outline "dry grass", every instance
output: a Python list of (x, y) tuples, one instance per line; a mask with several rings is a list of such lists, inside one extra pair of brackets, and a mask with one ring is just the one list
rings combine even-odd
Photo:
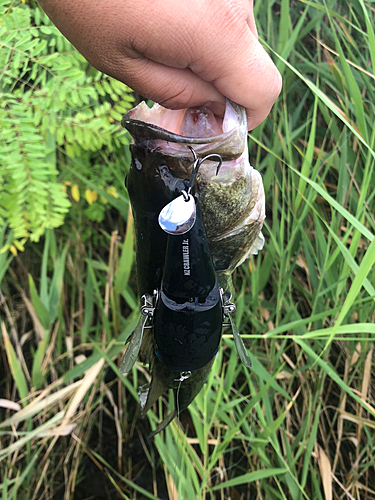
[[(107, 227), (91, 224), (91, 240), (83, 236), (87, 222), (81, 215), (82, 197), (61, 230), (49, 231), (41, 244), (31, 244), (13, 260), (7, 252), (0, 254), (1, 385), (0, 414), (0, 470), (2, 499), (81, 499), (134, 498), (179, 499), (206, 498), (267, 500), (338, 499), (375, 500), (374, 442), (375, 438), (374, 342), (375, 336), (375, 285), (374, 84), (374, 8), (362, 2), (282, 2), (258, 2), (255, 6), (263, 35), (274, 55), (284, 79), (284, 91), (268, 120), (250, 135), (250, 159), (262, 173), (267, 194), (266, 244), (263, 252), (243, 265), (236, 274), (237, 324), (250, 344), (252, 370), (241, 367), (231, 337), (226, 335), (206, 385), (186, 412), (152, 442), (146, 437), (167, 410), (168, 400), (162, 400), (144, 422), (139, 418), (137, 387), (148, 379), (147, 370), (139, 363), (127, 378), (118, 373), (124, 343), (138, 320), (138, 299), (135, 291), (132, 218), (124, 228), (116, 208), (108, 208)], [(86, 181), (76, 165), (80, 190), (96, 188)], [(5, 228), (0, 234), (0, 249), (6, 241)]]

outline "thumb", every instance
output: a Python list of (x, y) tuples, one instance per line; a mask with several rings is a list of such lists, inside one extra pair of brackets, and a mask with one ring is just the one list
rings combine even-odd
[(224, 40), (220, 37), (220, 30), (215, 39), (211, 40), (211, 46), (205, 51), (197, 64), (191, 66), (192, 70), (204, 80), (209, 80), (221, 94), (246, 108), (247, 112), (249, 129), (253, 129), (266, 118), (278, 96), (281, 90), (282, 82), (281, 76), (276, 67), (258, 40), (256, 35), (251, 30), (248, 24), (240, 26), (232, 26)]

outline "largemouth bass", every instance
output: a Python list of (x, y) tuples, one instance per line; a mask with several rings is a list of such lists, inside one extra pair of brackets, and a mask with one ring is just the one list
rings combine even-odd
[[(264, 192), (260, 174), (250, 166), (248, 158), (246, 113), (243, 108), (227, 99), (224, 118), (220, 119), (205, 107), (173, 111), (155, 104), (151, 109), (143, 102), (125, 115), (121, 123), (130, 133), (133, 139), (131, 147), (132, 161), (126, 183), (133, 211), (136, 235), (136, 254), (138, 289), (141, 299), (142, 317), (130, 340), (120, 371), (126, 373), (132, 368), (140, 350), (150, 367), (152, 380), (150, 385), (140, 389), (141, 408), (144, 414), (167, 389), (178, 389), (179, 409), (184, 410), (199, 392), (207, 378), (220, 342), (223, 317), (227, 316), (232, 326), (235, 343), (242, 362), (250, 367), (249, 357), (231, 317), (235, 307), (231, 300), (233, 286), (231, 277), (234, 269), (252, 254), (256, 254), (263, 246), (262, 226), (265, 217)], [(164, 420), (155, 433), (165, 427), (176, 416), (174, 412)]]

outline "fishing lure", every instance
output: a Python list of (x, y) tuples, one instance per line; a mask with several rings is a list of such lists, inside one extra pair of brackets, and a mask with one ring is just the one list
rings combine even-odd
[[(262, 248), (264, 239), (260, 233), (264, 217), (264, 192), (260, 175), (248, 163), (246, 114), (243, 108), (227, 100), (224, 120), (218, 120), (207, 108), (196, 108), (189, 110), (171, 111), (155, 104), (151, 110), (143, 102), (125, 115), (122, 124), (130, 133), (134, 141), (131, 147), (132, 161), (126, 184), (128, 190), (135, 222), (138, 289), (141, 299), (141, 317), (132, 335), (120, 368), (121, 373), (130, 372), (140, 352), (149, 365), (152, 378), (151, 383), (138, 389), (143, 415), (166, 390), (172, 388), (177, 393), (180, 412), (187, 407), (198, 393), (206, 380), (220, 343), (223, 324), (231, 325), (235, 344), (240, 358), (245, 366), (250, 367), (250, 359), (232, 317), (235, 307), (231, 299), (233, 289), (231, 277), (233, 271), (246, 257)], [(162, 423), (155, 432), (165, 427), (175, 417), (175, 410)]]
[(225, 315), (229, 318), (233, 333), (235, 344), (242, 363), (247, 367), (251, 366), (250, 359), (239, 333), (231, 317), (236, 307), (230, 301), (230, 295), (228, 291), (224, 294), (219, 287), (205, 231), (199, 202), (193, 193), (195, 179), (202, 162), (218, 160), (217, 174), (222, 162), (221, 156), (213, 154), (199, 160), (191, 147), (194, 157), (194, 164), (188, 188), (161, 210), (158, 219), (161, 229), (168, 234), (165, 262), (160, 289), (155, 290), (153, 295), (143, 295), (141, 312), (144, 316), (137, 325), (120, 367), (120, 372), (124, 374), (130, 371), (136, 361), (141, 347), (145, 325), (148, 320), (154, 331), (155, 354), (170, 371), (185, 373), (200, 369), (209, 363), (217, 352), (221, 339), (222, 325)]

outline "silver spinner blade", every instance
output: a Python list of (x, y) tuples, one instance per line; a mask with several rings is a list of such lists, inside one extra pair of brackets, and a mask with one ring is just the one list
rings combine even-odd
[(184, 234), (192, 228), (196, 219), (196, 207), (194, 197), (183, 190), (183, 194), (166, 205), (161, 211), (158, 219), (160, 227), (169, 234), (176, 235)]
[(132, 334), (131, 339), (124, 356), (119, 369), (120, 373), (124, 375), (130, 371), (134, 365), (139, 353), (141, 347), (145, 325), (148, 318), (148, 315), (142, 315), (137, 325)]

